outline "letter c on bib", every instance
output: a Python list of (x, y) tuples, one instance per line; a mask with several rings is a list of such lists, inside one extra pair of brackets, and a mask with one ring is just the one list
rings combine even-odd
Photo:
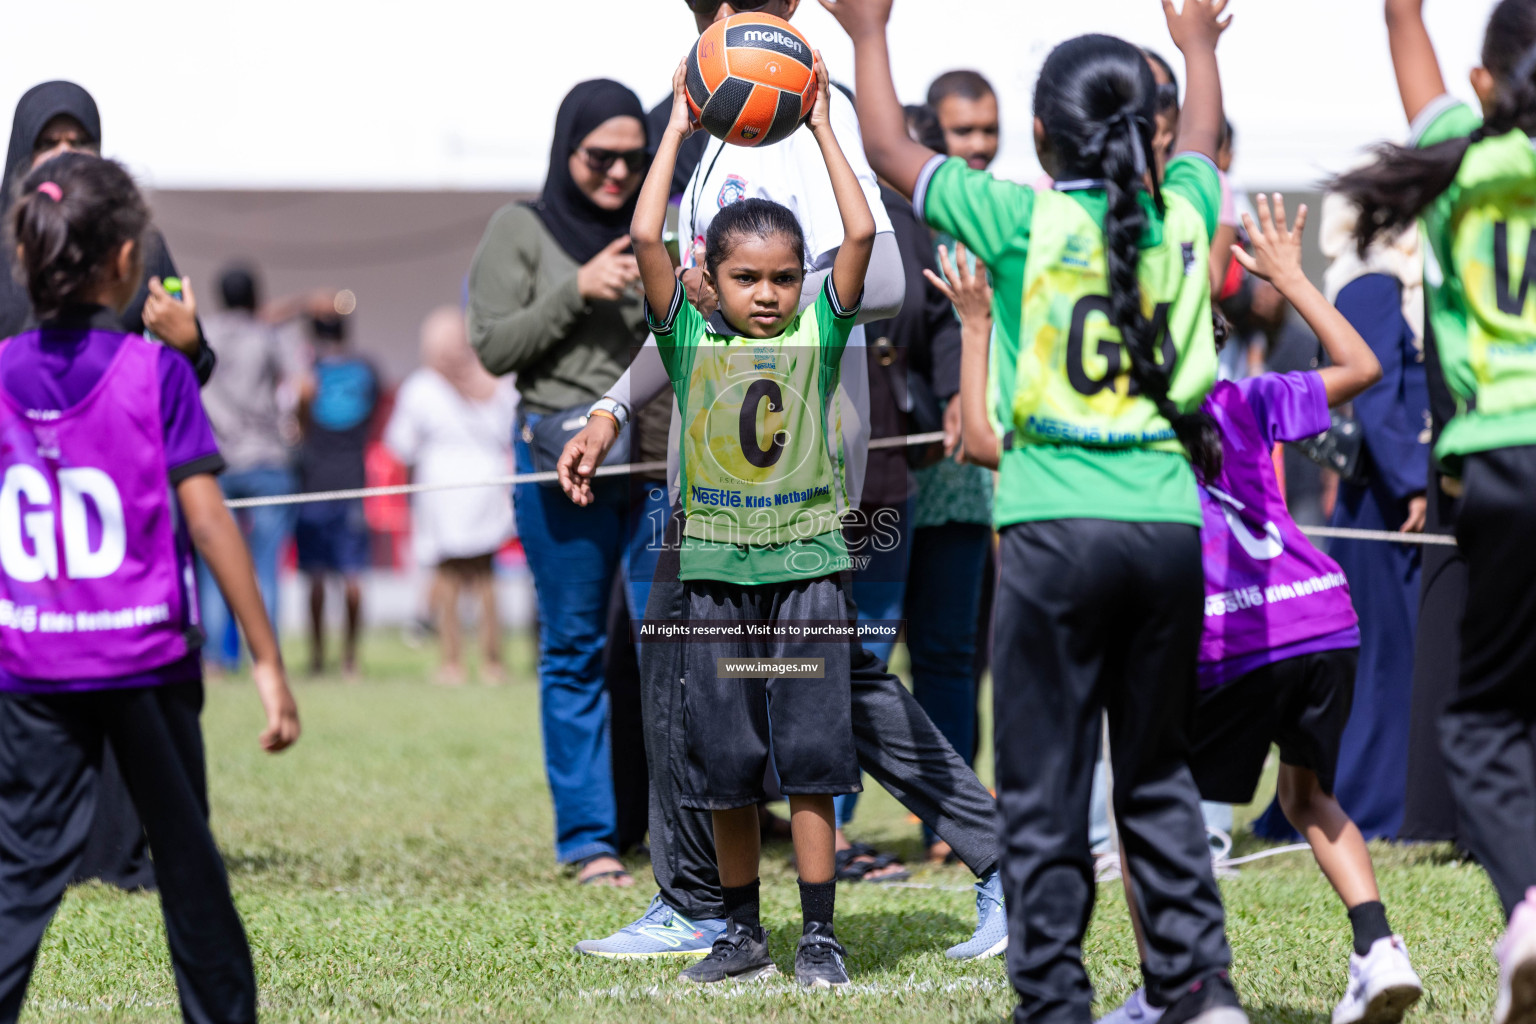
[[(126, 530), (121, 497), (111, 478), (103, 471), (90, 467), (75, 467), (59, 470), (61, 517), (67, 575), (73, 579), (95, 579), (110, 576), (122, 566), (126, 551)], [(95, 550), (91, 550), (85, 497), (95, 504), (102, 526), (101, 543)]]
[[(58, 577), (58, 555), (54, 535), (54, 520), (51, 489), (45, 476), (33, 466), (17, 464), (7, 468), (0, 490), (0, 567), (11, 579), (29, 583)], [(44, 508), (22, 514), (21, 501), (23, 495), (30, 505)], [(30, 538), (34, 551), (28, 552), (25, 541)]]
[(1255, 537), (1238, 513), (1246, 509), (1246, 505), (1238, 499), (1215, 488), (1207, 486), (1206, 491), (1213, 496), (1221, 507), (1230, 530), (1246, 553), (1252, 558), (1259, 561), (1272, 560), (1284, 552), (1284, 540), (1278, 528), (1273, 521), (1266, 521), (1263, 526), (1265, 537)]

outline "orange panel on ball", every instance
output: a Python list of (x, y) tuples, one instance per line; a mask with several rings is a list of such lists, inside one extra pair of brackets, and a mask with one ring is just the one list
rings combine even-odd
[(728, 65), (724, 40), (724, 22), (713, 24), (699, 39), (696, 50), (698, 65), (706, 86), (710, 92), (716, 91), (729, 74)]
[(730, 141), (743, 145), (752, 146), (760, 143), (773, 124), (778, 106), (779, 89), (759, 85), (754, 88), (732, 130)]
[(728, 61), (731, 74), (735, 77), (797, 93), (802, 91), (813, 78), (812, 71), (799, 62), (771, 50), (753, 48), (735, 47), (728, 50)]

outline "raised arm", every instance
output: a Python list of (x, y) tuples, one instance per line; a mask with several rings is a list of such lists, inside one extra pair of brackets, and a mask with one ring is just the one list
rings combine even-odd
[(1389, 45), (1400, 95), (1408, 121), (1412, 123), (1429, 104), (1447, 91), (1438, 59), (1422, 15), (1423, 0), (1386, 0), (1385, 11)]
[(911, 199), (923, 168), (938, 153), (913, 140), (907, 133), (903, 108), (897, 96), (890, 68), (886, 31), (893, 0), (818, 0), (847, 31), (854, 45), (856, 102), (866, 154), (875, 172), (904, 196)]
[(680, 146), (692, 134), (695, 127), (686, 96), (686, 60), (679, 64), (673, 79), (674, 94), (672, 112), (649, 171), (639, 193), (630, 233), (642, 283), (649, 306), (661, 316), (670, 307), (677, 282), (672, 260), (663, 242), (663, 235), (672, 179)]
[(1183, 0), (1183, 11), (1176, 10), (1173, 0), (1162, 0), (1170, 36), (1185, 58), (1187, 78), (1186, 98), (1180, 113), (1176, 151), (1199, 153), (1214, 161), (1218, 150), (1224, 117), (1223, 102), (1216, 48), (1221, 35), (1231, 23), (1232, 17), (1221, 18), (1229, 0)]
[(1382, 373), (1380, 362), (1356, 329), (1302, 273), (1302, 240), (1307, 211), (1305, 205), (1299, 208), (1294, 226), (1288, 226), (1283, 196), (1274, 194), (1274, 217), (1267, 197), (1257, 196), (1258, 226), (1245, 214), (1244, 221), (1252, 240), (1252, 255), (1234, 244), (1231, 252), (1250, 272), (1272, 283), (1316, 334), (1333, 364), (1320, 370), (1330, 408), (1350, 400), (1380, 380)]
[(832, 272), (832, 280), (839, 306), (852, 309), (861, 298), (873, 248), (876, 224), (863, 188), (839, 144), (830, 122), (830, 86), (825, 65), (818, 50), (814, 55), (818, 92), (808, 124), (825, 160), (843, 224), (844, 237), (835, 257)]
[(923, 273), (930, 283), (952, 301), (960, 318), (962, 351), (960, 379), (961, 429), (962, 446), (967, 461), (993, 469), (1000, 463), (1000, 444), (987, 411), (988, 366), (993, 322), (991, 310), (992, 294), (985, 267), (973, 259), (962, 245), (958, 245), (953, 261), (945, 247), (940, 247), (939, 262), (944, 278), (925, 268)]

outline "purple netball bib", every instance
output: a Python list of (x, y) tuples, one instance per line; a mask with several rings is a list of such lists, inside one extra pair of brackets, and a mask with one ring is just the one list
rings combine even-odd
[(1202, 483), (1201, 496), (1204, 523), (1201, 532), (1206, 593), (1205, 614), (1200, 654), (1202, 666), (1279, 650), (1353, 627), (1359, 622), (1350, 599), (1347, 581), (1339, 565), (1312, 545), (1290, 517), (1270, 457), (1275, 441), (1292, 441), (1318, 433), (1329, 427), (1329, 413), (1321, 380), (1316, 373), (1265, 374), (1239, 382), (1218, 382), (1202, 406), (1216, 421), (1222, 440), (1223, 468), (1215, 480)]
[(168, 484), (157, 365), (162, 349), (140, 337), (127, 337), (95, 388), (76, 406), (62, 411), (27, 410), (0, 388), (0, 669), (22, 678), (59, 681), (63, 689), (89, 688), (89, 681), (152, 671), (189, 654), (191, 567), (176, 545), (176, 506)]

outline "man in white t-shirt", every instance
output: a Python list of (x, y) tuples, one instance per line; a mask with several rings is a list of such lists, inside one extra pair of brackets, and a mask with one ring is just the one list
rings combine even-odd
[[(854, 736), (861, 766), (938, 832), (978, 876), (978, 926), (972, 938), (948, 951), (955, 960), (995, 955), (1006, 947), (1006, 926), (996, 872), (999, 860), (995, 801), (898, 680), (856, 641), (852, 652)], [(651, 787), (650, 836), (653, 869), (660, 891), (644, 916), (613, 935), (577, 944), (580, 952), (615, 958), (707, 953), (726, 924), (708, 815), (681, 808), (678, 797), (684, 758), (680, 743), (679, 645), (650, 643), (641, 645), (642, 692)], [(810, 133), (799, 132), (775, 146), (748, 149), (708, 138), (680, 197), (681, 277), (693, 302), (708, 315), (716, 309), (700, 270), (704, 237), (715, 212), (740, 199), (757, 196), (783, 204), (796, 213), (805, 233), (810, 262), (801, 305), (815, 300), (842, 241), (842, 222), (822, 157)], [(865, 157), (852, 102), (834, 90), (830, 108), (833, 129), (867, 196), (879, 232), (865, 283), (860, 321), (887, 320), (899, 311), (906, 291), (899, 250), (873, 173)], [(568, 493), (599, 466), (631, 414), (671, 386), (651, 338), (613, 389), (592, 408), (613, 416), (594, 416), (563, 452), (559, 467)], [(844, 467), (851, 503), (858, 504), (869, 437), (868, 365), (861, 326), (853, 331), (841, 366), (840, 411)], [(681, 618), (676, 541), (670, 536), (662, 547), (646, 613), (648, 620)], [(717, 19), (748, 10), (790, 19), (801, 0), (686, 0), (701, 32)], [(673, 415), (668, 479), (676, 502), (679, 416)]]

